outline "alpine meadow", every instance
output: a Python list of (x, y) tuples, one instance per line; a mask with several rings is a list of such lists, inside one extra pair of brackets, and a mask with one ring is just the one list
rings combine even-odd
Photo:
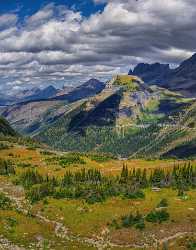
[(18, 0), (1, 0), (0, 5), (0, 249), (5, 250), (180, 250), (196, 250), (196, 45), (196, 9), (195, 0), (41, 0), (34, 1)]

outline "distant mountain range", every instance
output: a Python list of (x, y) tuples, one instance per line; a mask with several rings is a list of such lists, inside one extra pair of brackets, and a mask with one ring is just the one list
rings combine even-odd
[(11, 105), (15, 103), (30, 101), (33, 101), (42, 99), (46, 99), (50, 98), (54, 96), (60, 91), (56, 89), (56, 88), (52, 86), (49, 86), (43, 89), (37, 88), (27, 89), (14, 94), (13, 96), (7, 96), (4, 94), (0, 93), (0, 105), (3, 106)]
[(171, 69), (168, 64), (162, 64), (158, 63), (150, 64), (141, 63), (136, 66), (133, 71), (131, 69), (128, 74), (130, 75), (134, 75), (138, 76), (143, 79), (144, 82), (152, 85), (155, 84), (169, 89), (174, 91), (178, 91), (185, 95), (189, 97), (196, 97), (196, 55), (195, 53), (192, 57), (184, 61), (175, 69)]
[(91, 97), (89, 96), (94, 96), (94, 95), (99, 93), (105, 88), (105, 84), (102, 82), (96, 79), (91, 79), (86, 82), (73, 89), (69, 92), (68, 93), (56, 96), (50, 99), (57, 100), (65, 100), (69, 102), (73, 102), (81, 99)]
[[(30, 91), (31, 95), (21, 97), (20, 101), (7, 107), (0, 109), (0, 113), (7, 119), (16, 130), (22, 133), (29, 134), (34, 134), (42, 128), (52, 123), (67, 111), (71, 107), (71, 103), (78, 102), (76, 101), (94, 96), (99, 93), (105, 88), (105, 84), (95, 79), (90, 79), (90, 80), (75, 88), (64, 89), (57, 92), (54, 88), (49, 87), (41, 91), (39, 89), (35, 89)], [(26, 92), (22, 94), (29, 94), (29, 92)], [(47, 98), (47, 97), (52, 95), (52, 97)]]
[(74, 87), (64, 86), (63, 89), (57, 89), (53, 86), (49, 86), (43, 89), (37, 88), (28, 89), (21, 91), (17, 93), (13, 96), (7, 96), (1, 93), (0, 94), (0, 106), (6, 106), (15, 104), (19, 103), (23, 103), (35, 101), (48, 100), (48, 99), (53, 100), (64, 100), (68, 102), (72, 102), (80, 99), (89, 97), (96, 94), (100, 92), (104, 89), (105, 85), (104, 83), (96, 79), (91, 79), (77, 87)]

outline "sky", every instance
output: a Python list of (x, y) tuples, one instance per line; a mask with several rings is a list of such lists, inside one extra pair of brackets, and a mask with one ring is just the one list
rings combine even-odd
[(24, 0), (0, 0), (0, 92), (11, 94), (27, 88), (38, 87), (42, 88), (51, 84), (60, 87), (64, 85), (77, 85), (91, 78), (96, 78), (104, 81), (119, 73), (126, 73), (137, 64), (141, 62), (148, 63), (158, 62), (167, 63), (176, 66), (196, 52), (196, 9), (195, 0), (96, 0), (62, 0), (46, 1), (38, 0), (34, 1)]

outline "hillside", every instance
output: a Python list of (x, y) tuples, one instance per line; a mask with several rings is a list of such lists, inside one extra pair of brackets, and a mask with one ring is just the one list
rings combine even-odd
[(15, 136), (16, 134), (16, 132), (14, 130), (4, 118), (0, 116), (0, 134), (6, 136)]
[[(46, 128), (36, 135), (42, 141), (54, 147), (62, 150), (89, 151), (96, 150), (94, 151), (106, 152), (123, 157), (151, 157), (174, 156), (174, 153), (170, 154), (176, 147), (183, 145), (190, 136), (190, 141), (194, 141), (195, 135), (194, 131), (189, 129), (190, 126), (195, 127), (194, 123), (188, 125), (188, 121), (194, 121), (195, 103), (194, 99), (189, 99), (160, 87), (154, 86), (150, 87), (146, 85), (138, 78), (131, 76), (116, 76), (106, 84), (106, 88), (98, 95), (80, 103), (70, 111), (66, 113)], [(183, 157), (192, 157), (194, 149), (191, 149), (185, 153)], [(178, 121), (179, 117), (183, 117), (181, 122)], [(166, 136), (169, 131), (172, 136)], [(186, 131), (181, 134), (181, 129)], [(187, 121), (183, 125), (183, 121)]]
[(15, 136), (16, 134), (15, 130), (11, 127), (9, 123), (2, 117), (0, 115), (0, 134), (7, 136)]

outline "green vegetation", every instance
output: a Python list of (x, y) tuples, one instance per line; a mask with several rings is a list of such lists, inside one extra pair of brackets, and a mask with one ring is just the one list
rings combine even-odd
[(151, 211), (148, 215), (147, 213), (146, 220), (146, 221), (154, 223), (161, 223), (170, 219), (168, 218), (170, 217), (168, 212), (166, 210), (162, 210), (158, 211), (154, 210), (156, 211)]
[(127, 90), (131, 91), (135, 91), (139, 90), (139, 88), (138, 84), (136, 80), (136, 77), (131, 76), (127, 75), (118, 75), (116, 78), (115, 83), (114, 81), (114, 85), (125, 87)]
[(64, 167), (69, 166), (73, 164), (80, 164), (84, 165), (85, 163), (85, 162), (77, 153), (73, 154), (74, 153), (70, 154), (69, 154), (59, 157), (59, 164)]
[[(52, 152), (48, 153), (47, 149), (30, 150), (30, 147), (19, 146), (12, 142), (3, 141), (9, 148), (1, 151), (1, 160), (14, 166), (14, 172), (10, 171), (4, 174), (6, 167), (0, 176), (0, 188), (4, 193), (0, 194), (0, 215), (0, 234), (11, 242), (22, 247), (35, 249), (43, 247), (57, 250), (66, 249), (96, 249), (97, 245), (88, 244), (83, 246), (84, 239), (89, 239), (89, 242), (96, 242), (95, 237), (102, 237), (103, 241), (97, 243), (101, 245), (106, 244), (108, 239), (117, 247), (110, 246), (111, 250), (124, 249), (129, 245), (131, 249), (135, 250), (134, 245), (146, 245), (146, 249), (152, 250), (157, 249), (153, 242), (160, 242), (165, 238), (174, 236), (176, 232), (191, 232), (195, 230), (195, 180), (196, 174), (195, 161), (162, 160), (118, 160), (110, 154), (96, 152), (78, 153), (62, 153)], [(169, 240), (167, 247), (172, 250), (182, 248), (189, 249), (194, 249), (195, 239), (189, 235), (190, 241), (185, 236)], [(66, 167), (60, 167), (60, 159), (66, 156)], [(56, 238), (56, 233), (65, 235), (66, 239)], [(60, 225), (64, 226), (68, 233), (61, 231)], [(85, 162), (85, 165), (78, 162), (78, 157)], [(45, 163), (50, 161), (50, 165)]]
[(11, 161), (7, 160), (2, 160), (0, 157), (0, 175), (6, 175), (15, 174), (15, 169)]
[(157, 206), (157, 208), (160, 208), (165, 207), (163, 208), (167, 207), (168, 207), (168, 203), (167, 199), (164, 198), (164, 200), (163, 198)]
[(145, 227), (144, 218), (138, 211), (135, 216), (131, 214), (124, 216), (121, 218), (122, 227), (133, 227), (133, 225), (136, 229), (143, 230)]
[[(146, 170), (145, 168), (142, 172), (140, 169), (129, 171), (126, 165), (124, 165), (120, 175), (115, 177), (109, 176), (103, 176), (99, 170), (93, 169), (84, 169), (74, 172), (66, 171), (62, 179), (58, 179), (54, 177), (50, 178), (47, 176), (44, 177), (37, 172), (29, 169), (21, 174), (18, 179), (18, 183), (22, 184), (27, 189), (27, 196), (31, 202), (36, 202), (48, 196), (52, 196), (56, 198), (83, 199), (88, 203), (91, 204), (98, 202), (102, 202), (106, 200), (106, 198), (120, 196), (125, 199), (144, 199), (145, 197), (144, 193), (141, 189), (154, 186), (159, 187), (171, 187), (181, 190), (187, 190), (195, 187), (195, 183), (196, 169), (189, 164), (182, 167), (174, 167), (173, 171), (165, 173), (165, 171), (161, 169), (155, 169), (148, 178)], [(167, 201), (162, 199), (158, 206), (167, 206)]]
[(107, 154), (100, 154), (102, 153), (98, 154), (93, 154), (93, 153), (91, 154), (86, 154), (86, 156), (92, 160), (97, 162), (99, 163), (106, 162), (111, 160), (116, 159), (114, 156)]
[(2, 193), (0, 193), (0, 209), (5, 210), (10, 209), (12, 207), (11, 204), (11, 200)]
[[(56, 149), (73, 152), (83, 152), (88, 153), (90, 152), (111, 154), (117, 157), (154, 159), (155, 158), (196, 158), (195, 151), (196, 130), (194, 130), (196, 117), (196, 103), (192, 100), (186, 100), (186, 98), (181, 98), (179, 103), (178, 96), (171, 97), (155, 92), (155, 96), (151, 98), (147, 98), (141, 101), (142, 97), (135, 95), (130, 100), (130, 94), (127, 90), (125, 101), (124, 99), (125, 93), (119, 92), (110, 96), (89, 111), (87, 107), (88, 102), (81, 104), (71, 111), (62, 116), (49, 126), (37, 134), (36, 138)], [(126, 76), (121, 77), (122, 85), (132, 81)], [(136, 101), (131, 101), (133, 99)]]
[(9, 148), (8, 145), (0, 142), (0, 150), (4, 150)]
[(189, 239), (189, 240), (187, 244), (187, 249), (190, 250), (195, 250), (196, 248), (196, 240), (192, 239)]

